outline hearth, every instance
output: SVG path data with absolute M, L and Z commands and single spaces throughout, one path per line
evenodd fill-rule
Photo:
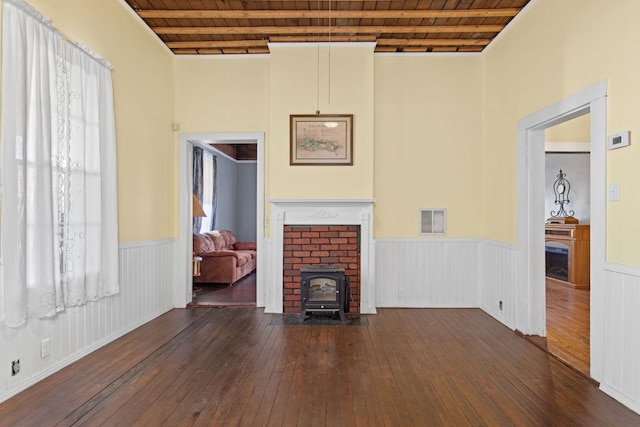
M 311 315 L 315 312 L 338 313 L 341 321 L 345 320 L 344 313 L 349 311 L 349 282 L 348 278 L 345 274 L 344 268 L 334 265 L 316 265 L 300 268 L 301 280 L 301 302 L 302 310 L 301 315 L 304 320 L 307 315 Z

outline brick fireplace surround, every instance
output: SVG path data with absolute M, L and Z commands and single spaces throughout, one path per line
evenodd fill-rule
M 265 313 L 299 313 L 301 309 L 299 290 L 300 286 L 300 267 L 318 264 L 331 264 L 343 267 L 350 281 L 350 311 L 354 313 L 375 314 L 375 247 L 373 237 L 373 209 L 374 199 L 271 199 L 270 227 L 271 233 L 267 266 L 267 276 L 265 292 Z M 359 229 L 360 253 L 357 252 L 358 242 Z M 289 248 L 284 245 L 296 245 Z
M 350 296 L 349 311 L 353 313 L 360 313 L 359 255 L 358 246 L 360 225 L 330 225 L 298 226 L 284 225 L 283 237 L 283 313 L 301 313 L 301 281 L 300 268 L 322 264 L 339 266 L 345 269 L 345 275 L 349 278 Z

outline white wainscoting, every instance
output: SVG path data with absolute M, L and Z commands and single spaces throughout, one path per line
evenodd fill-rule
M 479 277 L 480 241 L 452 239 L 376 239 L 376 299 L 378 307 L 479 307 Z
M 515 330 L 516 306 L 516 281 L 517 261 L 516 246 L 494 241 L 483 240 L 480 265 L 480 308 L 510 328 Z M 499 307 L 502 301 L 502 308 Z
M 97 302 L 69 309 L 49 320 L 31 319 L 25 327 L 15 329 L 3 328 L 0 340 L 0 402 L 5 400 L 86 355 L 173 308 L 174 247 L 176 243 L 174 239 L 158 241 L 127 244 L 120 245 L 120 293 Z M 51 355 L 41 358 L 41 341 L 47 338 L 51 339 Z M 18 375 L 12 377 L 10 371 L 11 361 L 19 359 L 21 368 Z
M 636 412 L 640 413 L 640 269 L 612 264 L 605 264 L 603 309 L 604 317 L 602 324 L 604 328 L 603 363 L 603 377 L 599 388 L 621 402 Z M 592 300 L 592 305 L 599 302 Z
M 378 307 L 479 307 L 512 329 L 515 317 L 515 296 L 516 258 L 515 245 L 479 239 L 376 239 L 376 299 Z M 499 301 L 503 302 L 501 311 Z

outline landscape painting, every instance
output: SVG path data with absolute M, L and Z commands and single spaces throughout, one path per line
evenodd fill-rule
M 290 165 L 353 165 L 353 115 L 290 115 Z

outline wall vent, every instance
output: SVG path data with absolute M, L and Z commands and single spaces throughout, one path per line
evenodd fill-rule
M 446 231 L 446 209 L 420 209 L 420 234 L 427 235 L 432 235 L 436 234 L 443 235 Z

